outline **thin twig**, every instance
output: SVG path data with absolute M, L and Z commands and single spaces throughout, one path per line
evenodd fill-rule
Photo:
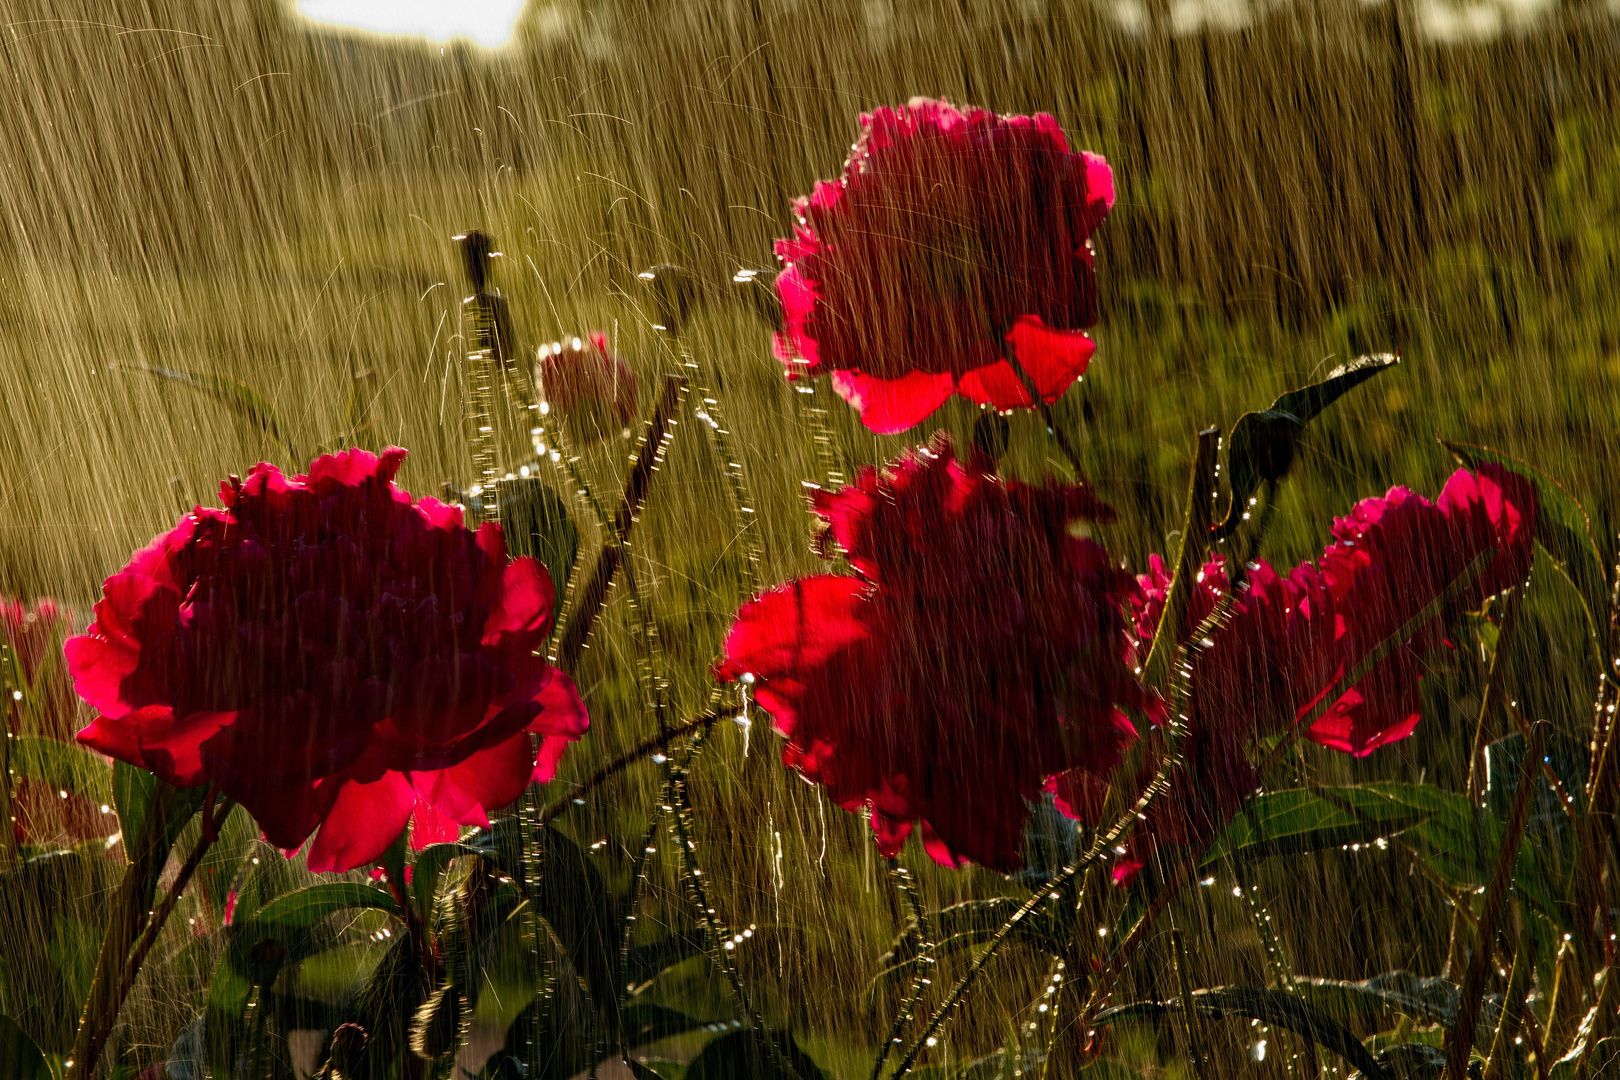
M 621 503 L 615 517 L 612 536 L 602 547 L 591 575 L 579 596 L 579 601 L 562 636 L 555 661 L 561 669 L 571 673 L 575 670 L 622 557 L 622 546 L 628 539 L 647 493 L 653 471 L 662 459 L 678 409 L 687 389 L 687 379 L 678 375 L 666 375 L 660 397 L 647 423 L 643 440 L 627 477 Z
M 1187 955 L 1182 933 L 1179 928 L 1171 928 L 1171 943 L 1180 990 L 1193 1075 L 1200 1080 L 1204 1080 L 1204 1056 L 1202 1052 Z
M 1541 720 L 1533 728 L 1514 803 L 1505 830 L 1494 871 L 1480 913 L 1475 947 L 1462 988 L 1457 1024 L 1449 1035 L 1447 1046 L 1449 1080 L 1467 1080 L 1467 1066 L 1474 1039 L 1487 974 L 1493 964 L 1496 927 L 1523 834 L 1528 803 L 1549 725 Z
M 573 790 L 569 796 L 555 802 L 540 815 L 538 827 L 544 829 L 570 808 L 583 800 L 585 795 L 632 764 L 668 746 L 680 738 L 706 729 L 720 719 L 732 718 L 740 714 L 743 708 L 739 705 L 714 709 L 682 724 L 673 727 L 662 733 L 647 738 L 616 759 L 601 766 Z
M 1039 413 L 1049 433 L 1054 439 L 1072 471 L 1077 482 L 1083 485 L 1088 483 L 1077 451 L 1064 431 L 1057 426 L 1050 406 L 1017 356 L 1015 350 L 1006 339 L 1001 337 L 1001 353 L 1031 399 Z

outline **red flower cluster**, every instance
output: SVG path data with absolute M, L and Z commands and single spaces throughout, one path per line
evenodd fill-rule
M 1323 746 L 1361 756 L 1411 734 L 1420 718 L 1420 683 L 1427 654 L 1444 642 L 1445 629 L 1460 612 L 1475 608 L 1487 597 L 1523 580 L 1530 566 L 1536 491 L 1522 476 L 1486 465 L 1477 474 L 1458 469 L 1434 503 L 1398 486 L 1382 497 L 1364 500 L 1332 526 L 1336 540 L 1315 564 L 1303 564 L 1282 578 L 1264 561 L 1252 567 L 1224 625 L 1193 655 L 1192 692 L 1183 749 L 1183 772 L 1154 804 L 1130 854 L 1115 867 L 1116 881 L 1133 876 L 1154 843 L 1206 844 L 1260 784 L 1245 749 L 1254 738 L 1279 734 L 1320 702 L 1334 683 L 1443 593 L 1483 551 L 1496 552 L 1489 565 L 1444 611 L 1339 696 L 1305 734 Z M 1163 560 L 1154 555 L 1131 604 L 1144 653 L 1156 629 L 1170 580 Z M 1215 610 L 1230 586 L 1220 558 L 1203 566 L 1183 635 Z M 1061 808 L 1076 817 L 1088 817 L 1076 803 L 1087 789 L 1085 777 L 1065 777 L 1054 784 Z M 1143 777 L 1152 775 L 1161 759 L 1151 754 Z
M 791 379 L 831 373 L 834 388 L 876 433 L 896 433 L 919 423 L 955 393 L 1003 409 L 1035 405 L 1002 353 L 1009 345 L 1046 400 L 1055 400 L 1083 373 L 1096 346 L 1081 330 L 1095 323 L 1097 301 L 1090 238 L 1115 201 L 1111 169 L 1099 155 L 1074 152 L 1051 115 L 1001 117 L 981 109 L 958 110 L 945 102 L 918 98 L 899 108 L 884 107 L 861 117 L 862 131 L 837 182 L 820 182 L 793 206 L 799 221 L 793 238 L 776 241 L 776 253 L 787 265 L 776 281 L 785 320 L 775 348 Z
M 1121 708 L 1140 709 L 1148 703 L 1127 662 L 1122 605 L 1132 586 L 1098 544 L 1071 531 L 1073 523 L 1109 514 L 1083 488 L 1064 486 L 1032 487 L 995 476 L 987 459 L 961 464 L 943 439 L 895 461 L 886 473 L 866 469 L 850 488 L 816 495 L 815 509 L 859 576 L 811 576 L 771 591 L 744 605 L 725 643 L 721 678 L 753 680 L 758 701 L 788 741 L 783 760 L 846 809 L 869 808 L 880 851 L 894 856 L 919 820 L 926 849 L 941 864 L 956 866 L 967 860 L 1002 869 L 1018 866 L 1023 824 L 1046 776 L 1069 769 L 1105 777 L 1136 732 Z
M 581 443 L 597 441 L 620 430 L 636 416 L 637 388 L 634 373 L 623 359 L 610 351 L 605 334 L 594 332 L 583 342 L 578 338 L 541 347 L 535 369 L 536 386 L 546 414 L 556 422 L 567 426 L 572 436 Z
M 427 498 L 417 502 L 391 482 L 406 452 L 393 448 L 378 456 L 357 449 L 316 459 L 306 476 L 286 477 L 272 465 L 257 465 L 245 481 L 221 485 L 224 509 L 197 508 L 108 580 L 92 626 L 65 646 L 76 689 L 101 715 L 78 735 L 81 742 L 183 787 L 211 783 L 253 812 L 269 840 L 291 851 L 319 828 L 307 860 L 313 870 L 344 870 L 376 861 L 415 815 L 417 843 L 454 833 L 455 824 L 486 824 L 486 810 L 513 802 L 532 779 L 549 780 L 566 745 L 585 731 L 588 719 L 571 681 L 533 654 L 550 628 L 553 589 L 544 569 L 531 558 L 509 560 L 498 526 L 467 532 L 458 509 Z

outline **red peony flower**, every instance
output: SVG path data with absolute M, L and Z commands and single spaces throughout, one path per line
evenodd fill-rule
M 1382 497 L 1364 500 L 1332 527 L 1336 538 L 1316 564 L 1303 564 L 1282 578 L 1265 562 L 1256 562 L 1224 623 L 1205 646 L 1194 652 L 1182 770 L 1154 805 L 1115 871 L 1115 880 L 1129 880 L 1156 843 L 1206 845 L 1260 785 L 1246 751 L 1253 738 L 1278 734 L 1316 705 L 1337 680 L 1440 595 L 1485 550 L 1497 552 L 1489 565 L 1439 616 L 1342 693 L 1304 735 L 1323 746 L 1360 756 L 1412 734 L 1420 718 L 1420 683 L 1427 653 L 1444 643 L 1445 628 L 1461 612 L 1525 578 L 1532 555 L 1535 490 L 1522 476 L 1486 465 L 1477 474 L 1458 469 L 1434 503 L 1398 486 Z M 1144 656 L 1157 624 L 1170 579 L 1163 560 L 1154 555 L 1132 602 Z M 1189 632 L 1214 610 L 1229 586 L 1222 562 L 1215 557 L 1201 569 L 1186 628 Z M 1066 776 L 1052 784 L 1064 812 L 1088 820 L 1089 777 Z M 1159 759 L 1154 756 L 1139 783 L 1154 775 Z
M 1096 346 L 1082 331 L 1096 321 L 1096 286 L 1089 238 L 1114 204 L 1112 171 L 1100 155 L 1071 152 L 1063 132 L 1051 115 L 1001 117 L 981 109 L 958 110 L 945 102 L 918 98 L 899 108 L 883 107 L 861 117 L 862 131 L 837 182 L 818 182 L 811 195 L 794 202 L 798 223 L 793 238 L 776 241 L 776 253 L 787 265 L 776 281 L 785 320 L 775 346 L 791 380 L 831 372 L 833 386 L 875 433 L 899 432 L 922 421 L 955 393 L 1003 409 L 1035 405 L 1002 353 L 1009 346 L 1048 402 L 1057 399 L 1085 370 Z
M 594 442 L 620 430 L 637 416 L 637 388 L 634 374 L 626 362 L 608 349 L 606 335 L 592 332 L 585 342 L 578 338 L 541 347 L 534 374 L 543 413 L 559 424 L 566 425 L 571 436 L 581 442 Z
M 99 752 L 144 767 L 178 787 L 212 783 L 255 815 L 268 840 L 291 852 L 318 830 L 307 860 L 313 870 L 347 870 L 377 860 L 415 815 L 417 841 L 454 831 L 454 824 L 488 824 L 486 810 L 513 802 L 531 780 L 549 780 L 566 745 L 584 732 L 589 721 L 571 681 L 534 654 L 551 626 L 553 589 L 545 570 L 533 558 L 508 559 L 499 527 L 464 530 L 460 509 L 410 495 L 390 483 L 406 453 L 395 447 L 378 456 L 357 449 L 315 459 L 307 475 L 290 478 L 266 463 L 220 488 L 225 509 L 195 509 L 107 581 L 91 627 L 65 647 L 77 691 L 101 713 L 78 737 Z
M 1071 523 L 1109 515 L 1083 488 L 1062 486 L 1033 487 L 996 477 L 987 458 L 964 465 L 953 458 L 948 440 L 899 458 L 884 474 L 867 468 L 850 488 L 816 495 L 815 508 L 858 575 L 805 577 L 745 603 L 726 640 L 719 676 L 747 681 L 787 741 L 783 759 L 847 810 L 869 809 L 879 850 L 895 856 L 918 821 L 930 856 L 949 867 L 969 860 L 999 869 L 1017 867 L 1028 805 L 1048 775 L 1070 769 L 1106 775 L 1136 731 L 1122 710 L 1147 704 L 1124 658 L 1122 603 L 1131 585 L 1098 544 L 1071 532 Z
M 75 617 L 55 600 L 43 599 L 31 606 L 0 598 L 0 639 L 14 651 L 23 695 L 23 708 L 17 711 L 22 728 L 13 734 L 35 735 L 62 740 L 70 739 L 77 727 L 77 700 L 61 660 L 61 645 L 72 629 Z
M 1337 644 L 1341 662 L 1348 667 L 1415 616 L 1465 570 L 1482 551 L 1497 552 L 1483 573 L 1440 615 L 1336 701 L 1307 734 L 1316 743 L 1359 756 L 1411 734 L 1420 718 L 1419 685 L 1427 654 L 1445 642 L 1447 629 L 1459 613 L 1476 608 L 1488 597 L 1525 580 L 1531 564 L 1537 503 L 1534 487 L 1523 476 L 1487 464 L 1474 473 L 1459 468 L 1449 479 L 1433 504 L 1403 487 L 1392 488 L 1384 497 L 1365 499 L 1332 526 L 1336 542 L 1326 549 L 1318 564 L 1345 615 Z

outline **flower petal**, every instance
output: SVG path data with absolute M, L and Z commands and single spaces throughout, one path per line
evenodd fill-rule
M 373 783 L 342 782 L 308 853 L 307 864 L 313 872 L 342 872 L 374 863 L 386 852 L 405 828 L 415 808 L 417 794 L 404 776 L 398 773 L 388 773 Z
M 894 434 L 910 428 L 926 419 L 948 400 L 955 389 L 955 378 L 949 373 L 912 372 L 893 380 L 878 378 L 856 370 L 837 370 L 832 373 L 832 384 L 837 394 L 858 411 L 865 426 L 876 434 Z

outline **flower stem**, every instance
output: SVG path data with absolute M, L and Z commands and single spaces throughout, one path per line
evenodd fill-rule
M 1194 465 L 1189 482 L 1186 516 L 1182 531 L 1181 548 L 1148 655 L 1143 665 L 1142 681 L 1151 688 L 1161 687 L 1169 674 L 1173 658 L 1182 640 L 1181 629 L 1196 581 L 1196 575 L 1209 540 L 1214 506 L 1216 457 L 1220 436 L 1219 428 L 1210 427 L 1199 432 Z
M 165 843 L 168 819 L 177 789 L 159 781 L 145 814 L 140 832 L 128 849 L 131 862 L 110 902 L 109 922 L 71 1054 L 66 1063 L 65 1080 L 89 1080 L 94 1074 L 96 1065 L 129 987 L 125 984 L 126 964 L 137 934 L 141 931 L 146 914 L 141 900 L 166 861 L 170 845 Z
M 575 670 L 623 555 L 622 549 L 638 517 L 655 469 L 663 460 L 677 411 L 687 392 L 687 379 L 678 375 L 667 375 L 658 402 L 647 423 L 644 436 L 627 478 L 620 506 L 615 516 L 612 536 L 602 547 L 590 578 L 579 594 L 579 600 L 563 633 L 554 661 L 565 671 L 571 673 Z
M 599 768 L 574 789 L 571 795 L 555 802 L 542 813 L 538 822 L 539 829 L 548 826 L 591 791 L 629 766 L 668 746 L 680 738 L 705 730 L 721 719 L 735 717 L 741 713 L 742 707 L 738 705 L 713 709 L 697 717 L 643 740 L 624 754 Z
M 911 1070 L 931 1036 L 942 1026 L 1017 926 L 1047 902 L 1053 894 L 1062 896 L 1071 881 L 1101 859 L 1145 813 L 1151 804 L 1168 786 L 1167 778 L 1170 771 L 1179 765 L 1179 755 L 1173 752 L 1165 755 L 1155 776 L 1142 793 L 1107 830 L 1098 833 L 1089 849 L 1074 863 L 1062 871 L 1021 905 L 1000 927 L 974 960 L 968 971 L 961 976 L 932 1016 L 924 1029 L 911 1044 L 890 1079 L 897 1080 Z
M 907 997 L 896 1015 L 890 1031 L 879 1051 L 871 1072 L 871 1080 L 878 1080 L 894 1045 L 900 1041 L 905 1028 L 910 1022 L 925 989 L 931 982 L 929 975 L 933 965 L 935 946 L 929 931 L 924 908 L 910 873 L 895 860 L 890 860 L 890 869 L 897 891 L 906 903 L 917 938 L 917 968 Z
M 201 831 L 198 839 L 182 865 L 171 887 L 149 919 L 141 936 L 134 946 L 125 969 L 122 985 L 123 995 L 128 993 L 146 957 L 207 851 L 217 839 L 220 828 L 236 804 L 230 799 L 223 800 L 217 816 L 212 815 L 212 798 L 203 809 Z
M 1171 940 L 1180 992 L 1193 1075 L 1199 1080 L 1205 1080 L 1204 1062 L 1187 955 L 1182 933 L 1179 928 L 1171 928 Z
M 1003 357 L 1020 381 L 1046 426 L 1048 434 L 1052 436 L 1078 482 L 1084 485 L 1087 481 L 1077 451 L 1065 432 L 1057 426 L 1050 406 L 1017 356 L 1015 350 L 1003 335 L 1001 339 L 1001 349 Z
M 20 689 L 20 668 L 9 645 L 0 642 L 0 693 L 3 693 L 4 730 L 0 732 L 0 870 L 10 870 L 15 863 L 17 852 L 15 817 L 11 781 L 10 753 L 13 736 L 20 728 L 15 692 Z
M 1475 947 L 1462 987 L 1457 1024 L 1449 1034 L 1447 1045 L 1447 1074 L 1450 1080 L 1468 1080 L 1467 1067 L 1476 1029 L 1486 978 L 1494 962 L 1495 935 L 1500 910 L 1513 874 L 1513 868 L 1523 834 L 1529 795 L 1535 786 L 1548 724 L 1541 720 L 1533 728 L 1514 803 L 1505 830 L 1494 871 L 1480 912 Z

